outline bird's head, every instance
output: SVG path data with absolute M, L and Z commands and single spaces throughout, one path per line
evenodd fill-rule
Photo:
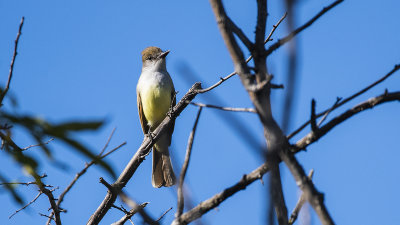
M 142 51 L 142 56 L 143 68 L 158 70 L 162 69 L 166 70 L 166 62 L 165 58 L 168 54 L 171 51 L 162 51 L 160 48 L 151 46 L 153 47 L 148 47 Z

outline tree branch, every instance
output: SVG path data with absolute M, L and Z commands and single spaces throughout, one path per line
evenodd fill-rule
M 196 117 L 194 125 L 191 132 L 189 136 L 188 142 L 187 149 L 184 162 L 181 171 L 179 180 L 179 184 L 177 192 L 177 200 L 178 198 L 177 205 L 177 209 L 176 216 L 179 221 L 179 216 L 182 214 L 184 206 L 183 184 L 185 178 L 189 163 L 191 155 L 192 148 L 197 126 L 200 116 L 203 107 L 200 106 Z
M 294 145 L 291 148 L 291 152 L 296 153 L 302 150 L 305 150 L 308 145 L 318 140 L 336 126 L 353 116 L 367 109 L 371 109 L 376 106 L 386 102 L 395 101 L 400 101 L 400 92 L 396 92 L 388 93 L 385 92 L 384 94 L 371 98 L 368 100 L 357 105 L 334 118 L 326 124 L 318 129 L 318 132 L 311 132 L 301 139 Z
M 330 108 L 320 113 L 316 114 L 316 118 L 318 118 L 326 114 L 331 112 L 350 101 L 357 97 L 366 92 L 377 85 L 385 80 L 396 72 L 400 69 L 400 64 L 398 64 L 394 66 L 394 68 L 381 78 L 373 83 L 352 95 L 342 101 L 339 101 L 342 99 L 337 100 L 335 104 Z M 294 136 L 300 132 L 302 130 L 309 124 L 310 124 L 311 120 L 308 120 L 296 130 L 289 135 L 288 134 L 288 139 L 292 138 Z
M 255 181 L 262 178 L 264 174 L 270 170 L 268 163 L 265 163 L 250 173 L 244 176 L 235 184 L 230 187 L 225 189 L 221 192 L 202 202 L 192 209 L 187 212 L 182 214 L 180 218 L 183 224 L 187 224 L 199 218 L 212 209 L 218 206 L 227 199 L 238 192 L 244 189 Z M 289 147 L 291 152 L 296 153 L 304 149 L 318 140 L 337 125 L 355 115 L 365 110 L 384 103 L 394 101 L 400 101 L 400 92 L 395 92 L 391 93 L 388 93 L 372 98 L 365 102 L 361 103 L 345 112 L 329 122 L 319 129 L 323 131 L 318 138 L 314 137 L 311 132 L 295 144 Z
M 14 65 L 17 54 L 18 54 L 17 51 L 19 40 L 24 22 L 24 17 L 22 17 L 19 27 L 17 36 L 15 42 L 13 55 L 10 67 L 7 83 L 5 88 L 0 95 L 0 108 L 2 105 L 3 100 L 9 89 L 13 73 Z
M 124 142 L 103 155 L 104 152 L 108 146 L 115 131 L 115 127 L 111 133 L 106 143 L 98 155 L 96 156 L 99 158 L 88 163 L 85 163 L 85 167 L 79 172 L 76 174 L 74 178 L 70 183 L 63 191 L 60 195 L 57 201 L 57 205 L 59 208 L 64 199 L 66 194 L 69 192 L 81 176 L 85 174 L 90 167 L 95 164 L 98 159 L 102 159 L 106 157 L 117 150 L 126 145 L 126 142 Z M 46 224 L 50 225 L 52 219 L 49 219 Z M 49 218 L 52 218 L 53 214 L 53 211 L 49 216 Z
M 324 197 L 322 193 L 318 192 L 313 183 L 310 179 L 308 179 L 306 174 L 305 174 L 304 170 L 293 154 L 289 150 L 288 148 L 284 148 L 279 152 L 279 156 L 285 163 L 291 172 L 296 181 L 296 183 L 301 189 L 305 195 L 306 198 L 311 205 L 314 209 L 323 225 L 334 225 L 333 219 L 331 217 L 324 203 Z
M 209 87 L 204 89 L 198 90 L 198 93 L 204 93 L 210 91 L 215 88 L 233 76 L 237 74 L 236 70 L 225 77 L 223 79 L 221 76 L 220 81 Z M 287 14 L 285 13 L 283 17 L 274 25 L 273 24 L 273 28 L 270 33 L 267 39 L 265 39 L 264 43 L 265 45 L 268 41 L 272 40 L 271 38 L 276 29 L 285 18 Z M 251 55 L 246 59 L 246 63 L 251 62 L 249 61 L 253 59 L 253 55 Z M 277 86 L 271 85 L 275 88 L 283 88 L 283 86 L 279 85 Z
M 226 111 L 239 112 L 244 112 L 257 113 L 255 109 L 253 108 L 240 108 L 224 107 L 208 104 L 199 103 L 191 102 L 190 104 L 197 106 L 202 107 L 212 108 Z
M 280 47 L 288 42 L 294 37 L 301 32 L 310 26 L 317 20 L 331 9 L 333 8 L 340 3 L 344 1 L 342 0 L 337 0 L 328 6 L 323 8 L 320 12 L 303 25 L 295 30 L 285 37 L 281 39 L 279 39 L 276 43 L 272 45 L 266 50 L 266 54 L 267 56 L 269 55 Z
M 144 208 L 148 203 L 149 202 L 144 202 L 146 203 L 143 203 L 134 208 L 133 208 L 128 212 L 118 221 L 112 224 L 113 225 L 121 225 L 126 224 L 124 223 L 131 219 L 133 215 L 134 215 Z
M 302 207 L 306 201 L 306 197 L 305 197 L 304 193 L 302 193 L 291 215 L 289 221 L 289 225 L 291 225 L 295 222 Z M 308 179 L 312 180 L 313 175 L 314 171 L 313 169 L 309 172 L 308 177 Z
M 239 27 L 228 17 L 227 18 L 227 22 L 229 27 L 230 25 L 232 32 L 234 32 L 244 44 L 249 50 L 251 53 L 251 51 L 254 47 L 254 45 L 247 37 Z
M 55 201 L 55 199 L 51 191 L 41 185 L 38 185 L 40 189 L 40 191 L 48 197 L 54 217 L 54 222 L 55 220 L 56 225 L 61 225 L 62 223 L 61 224 L 60 214 L 60 210 Z
M 43 195 L 43 192 L 39 191 L 39 192 L 34 199 L 27 204 L 21 208 L 17 210 L 11 215 L 9 216 L 9 220 L 10 219 L 19 212 L 23 210 L 28 207 L 28 206 L 32 204 L 39 198 L 42 193 Z

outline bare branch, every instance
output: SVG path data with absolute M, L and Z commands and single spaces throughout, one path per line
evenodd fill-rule
M 316 119 L 326 114 L 327 113 L 329 113 L 343 105 L 355 98 L 359 96 L 372 88 L 385 80 L 396 72 L 400 69 L 400 64 L 398 64 L 394 66 L 394 68 L 381 78 L 358 92 L 346 98 L 342 101 L 339 102 L 332 107 L 316 115 Z M 309 120 L 302 125 L 296 130 L 289 135 L 288 136 L 288 140 L 297 134 L 307 126 L 311 121 Z
M 23 151 L 27 150 L 33 147 L 36 147 L 46 145 L 50 143 L 50 142 L 54 140 L 54 138 L 50 138 L 49 140 L 43 143 L 39 144 L 31 145 L 24 148 L 22 148 L 22 152 Z
M 267 1 L 265 0 L 257 0 L 257 18 L 255 34 L 255 51 L 260 51 L 264 50 L 264 42 L 266 27 L 266 21 L 268 13 L 267 10 Z
M 82 175 L 86 173 L 90 166 L 93 166 L 91 165 L 95 164 L 95 160 L 93 160 L 89 163 L 87 163 L 83 169 L 75 175 L 74 179 L 71 182 L 64 190 L 60 196 L 57 203 L 59 206 L 63 200 L 65 196 L 71 189 L 77 181 Z M 102 159 L 124 146 L 126 143 L 127 142 L 123 142 L 123 143 L 114 148 L 107 153 L 101 156 L 100 154 L 98 158 Z
M 27 204 L 21 208 L 17 210 L 11 215 L 9 216 L 9 220 L 10 219 L 19 212 L 23 210 L 33 203 L 39 198 L 41 194 L 43 194 L 40 190 L 39 192 L 34 199 Z
M 177 204 L 177 208 L 176 217 L 179 218 L 183 211 L 184 205 L 183 185 L 186 174 L 188 167 L 191 155 L 192 148 L 197 126 L 203 107 L 200 106 L 195 120 L 194 125 L 191 132 L 189 136 L 187 148 L 184 162 L 181 171 L 179 180 L 179 184 L 177 192 L 177 197 L 178 199 Z
M 17 54 L 18 54 L 17 51 L 19 40 L 24 22 L 24 17 L 22 17 L 19 27 L 17 36 L 15 42 L 13 55 L 10 67 L 9 74 L 6 86 L 5 88 L 0 95 L 0 107 L 2 104 L 3 100 L 9 89 L 13 73 L 14 65 Z
M 187 224 L 199 218 L 204 214 L 216 207 L 225 200 L 233 195 L 239 191 L 244 190 L 247 186 L 255 181 L 255 180 L 262 179 L 262 176 L 270 169 L 266 163 L 265 163 L 252 172 L 242 177 L 239 182 L 232 186 L 215 195 L 211 198 L 202 202 L 194 208 L 180 216 L 180 220 L 181 224 Z M 175 218 L 174 222 L 177 220 Z
M 235 71 L 223 78 L 221 76 L 220 81 L 219 81 L 213 85 L 207 88 L 198 90 L 198 93 L 204 93 L 209 91 L 217 87 L 224 82 L 233 76 L 237 74 L 236 71 Z M 273 25 L 273 28 L 270 33 L 266 40 L 264 42 L 265 45 L 268 41 L 272 40 L 271 37 L 275 31 L 276 29 L 285 18 L 287 14 L 285 12 L 285 15 L 276 23 L 278 24 Z M 253 58 L 253 56 L 251 55 L 246 59 L 246 63 L 250 62 Z M 277 85 L 279 86 L 275 86 L 275 88 L 283 88 L 283 85 Z M 273 86 L 272 88 L 274 88 Z
M 171 210 L 172 210 L 172 207 L 171 207 L 163 213 L 156 221 L 158 222 L 162 220 L 165 215 Z
M 306 174 L 305 174 L 304 170 L 293 154 L 286 148 L 279 152 L 280 160 L 284 161 L 287 166 L 295 179 L 297 184 L 301 189 L 305 195 L 306 198 L 311 205 L 314 209 L 318 216 L 322 224 L 327 225 L 332 225 L 334 224 L 333 220 L 328 211 L 324 203 L 324 198 L 322 193 L 318 192 L 314 185 L 312 181 L 308 179 Z
M 113 128 L 113 129 L 106 142 L 106 143 L 98 155 L 99 156 L 101 156 L 107 148 L 115 132 L 116 128 Z
M 121 191 L 121 193 L 119 195 L 120 199 L 132 209 L 137 207 L 140 205 L 133 200 L 123 191 Z M 138 211 L 138 212 L 141 216 L 143 220 L 144 223 L 151 225 L 158 225 L 160 224 L 148 215 L 144 208 L 143 208 Z
M 253 183 L 254 181 L 262 178 L 264 174 L 270 170 L 268 163 L 265 163 L 247 175 L 244 175 L 240 181 L 230 187 L 202 202 L 188 212 L 181 214 L 181 224 L 187 224 L 199 218 L 212 209 L 215 208 L 228 198 L 240 191 L 245 189 L 249 185 Z M 337 125 L 360 112 L 380 104 L 393 101 L 400 101 L 400 92 L 394 92 L 392 93 L 388 93 L 372 98 L 365 102 L 361 103 L 332 120 L 319 129 L 325 133 L 320 133 L 319 137 L 312 136 L 312 133 L 308 134 L 294 145 L 289 147 L 291 152 L 296 153 L 304 149 L 308 146 L 317 141 L 324 135 Z
M 370 109 L 380 104 L 392 101 L 400 101 L 400 92 L 394 92 L 390 93 L 385 93 L 379 96 L 377 96 L 359 104 L 334 118 L 326 124 L 319 129 L 318 132 L 311 132 L 307 135 L 301 139 L 294 145 L 292 146 L 291 151 L 295 153 L 299 151 L 303 150 L 310 144 L 318 140 L 336 126 L 340 124 L 344 121 L 357 114 L 368 109 Z
M 62 223 L 61 224 L 60 214 L 60 210 L 58 206 L 55 201 L 55 199 L 51 191 L 44 187 L 40 185 L 39 184 L 40 191 L 48 197 L 54 217 L 54 222 L 55 220 L 56 225 L 61 225 Z
M 332 107 L 328 109 L 326 113 L 324 114 L 323 118 L 320 118 L 322 119 L 318 122 L 317 127 L 321 127 L 320 126 L 325 120 L 329 114 L 337 105 L 341 100 L 343 98 L 337 97 L 336 101 L 335 102 Z
M 254 108 L 240 108 L 224 107 L 208 104 L 199 103 L 191 102 L 190 104 L 201 107 L 206 107 L 211 108 L 218 109 L 226 111 L 239 112 L 246 112 L 257 113 Z
M 264 43 L 265 44 L 273 39 L 271 39 L 271 38 L 273 34 L 282 21 L 286 18 L 287 14 L 286 11 L 285 13 L 277 23 L 278 24 L 273 25 L 273 29 L 270 32 L 268 36 L 265 40 Z
M 304 193 L 302 193 L 291 215 L 289 221 L 289 225 L 293 224 L 295 222 L 302 207 L 306 201 L 306 199 Z M 313 169 L 309 172 L 308 177 L 308 179 L 312 180 L 313 174 L 314 174 L 314 170 Z
M 246 90 L 252 89 L 253 84 L 250 78 L 250 70 L 246 63 L 243 53 L 235 39 L 228 21 L 229 21 L 228 17 L 222 4 L 221 0 L 210 0 L 211 6 L 213 10 L 220 31 L 229 52 L 233 61 L 236 73 L 239 74 L 241 80 Z
M 131 219 L 133 215 L 134 215 L 142 209 L 148 204 L 148 202 L 144 202 L 146 203 L 143 203 L 134 208 L 132 208 L 129 212 L 125 212 L 127 213 L 118 221 L 112 224 L 113 225 L 121 225 L 126 224 L 124 223 Z
M 81 176 L 85 174 L 89 168 L 90 167 L 94 164 L 95 164 L 96 160 L 92 160 L 91 162 L 85 164 L 85 166 L 81 171 L 76 174 L 74 178 L 70 183 L 63 191 L 60 195 L 57 202 L 57 206 L 59 207 L 63 201 L 65 197 L 65 196 L 72 188 Z M 108 146 L 113 135 L 115 131 L 115 127 L 111 133 L 103 148 L 97 156 L 101 159 L 105 158 L 106 157 L 117 150 L 126 145 L 126 141 L 122 143 L 108 152 L 106 154 L 102 155 Z M 47 225 L 49 225 L 51 221 L 50 218 L 47 222 Z M 50 217 L 54 216 L 51 212 Z
M 227 22 L 230 27 L 231 27 L 232 31 L 233 32 L 235 33 L 248 49 L 251 52 L 254 47 L 254 45 L 247 37 L 239 27 L 228 17 L 227 18 Z
M 27 185 L 25 186 L 33 185 L 37 185 L 39 184 L 35 181 L 31 182 L 6 182 L 0 183 L 0 185 Z M 44 187 L 54 187 L 51 185 L 44 185 Z
M 342 0 L 337 0 L 328 6 L 323 8 L 320 12 L 303 25 L 295 30 L 285 37 L 281 39 L 279 39 L 276 43 L 272 45 L 266 50 L 266 54 L 267 56 L 269 55 L 277 49 L 288 42 L 294 37 L 301 32 L 310 26 L 317 20 L 331 9 L 333 8 L 340 3 L 344 1 Z

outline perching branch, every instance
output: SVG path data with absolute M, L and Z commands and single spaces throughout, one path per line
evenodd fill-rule
M 120 175 L 118 179 L 112 185 L 114 192 L 108 191 L 103 201 L 87 222 L 87 225 L 98 224 L 116 200 L 118 194 L 131 178 L 139 166 L 150 152 L 153 145 L 166 130 L 170 126 L 172 121 L 177 117 L 194 97 L 198 94 L 197 90 L 201 88 L 201 83 L 195 83 L 187 93 L 183 97 L 171 111 L 167 117 L 163 121 L 153 132 L 154 136 L 150 139 L 149 137 L 145 137 L 144 141 L 123 171 Z

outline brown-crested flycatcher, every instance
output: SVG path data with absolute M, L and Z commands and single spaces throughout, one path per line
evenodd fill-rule
M 142 71 L 137 86 L 137 103 L 141 125 L 144 133 L 147 134 L 156 129 L 166 116 L 171 106 L 176 105 L 175 96 L 175 89 L 171 78 L 166 68 L 166 57 L 170 51 L 163 52 L 159 47 L 148 47 L 142 51 Z M 153 146 L 152 182 L 153 187 L 158 188 L 162 186 L 171 186 L 175 184 L 175 177 L 171 163 L 168 147 L 171 143 L 171 139 L 174 128 L 174 122 L 170 127 L 170 129 L 161 136 Z

